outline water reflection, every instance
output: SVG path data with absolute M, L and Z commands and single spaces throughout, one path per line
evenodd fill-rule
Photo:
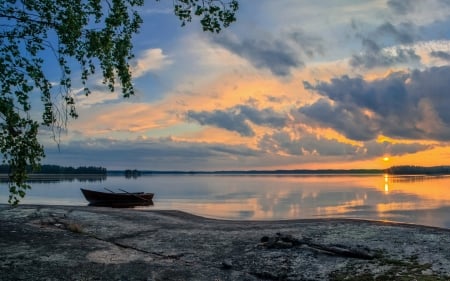
M 389 192 L 389 176 L 390 175 L 386 174 L 384 176 L 384 190 L 385 194 L 388 194 Z
M 148 201 L 138 202 L 119 202 L 121 201 L 113 202 L 103 202 L 89 203 L 88 206 L 92 206 L 118 208 L 128 208 L 145 207 L 152 206 L 154 205 L 153 200 L 146 200 Z
M 130 192 L 142 191 L 155 193 L 154 206 L 148 207 L 138 207 L 144 209 L 177 209 L 209 217 L 229 219 L 261 220 L 336 217 L 359 218 L 381 220 L 389 220 L 446 227 L 450 227 L 450 194 L 448 190 L 450 183 L 450 177 L 431 177 L 427 176 L 413 177 L 382 175 L 363 176 L 359 175 L 320 176 L 314 175 L 290 176 L 249 176 L 181 175 L 175 176 L 166 175 L 162 176 L 142 176 L 131 181 L 121 177 L 109 177 L 103 180 L 92 182 L 72 181 L 36 183 L 22 203 L 81 205 L 87 205 L 79 189 L 81 187 L 102 190 L 106 187 L 114 190 L 125 189 Z M 7 199 L 6 188 L 0 188 L 0 202 L 5 203 Z

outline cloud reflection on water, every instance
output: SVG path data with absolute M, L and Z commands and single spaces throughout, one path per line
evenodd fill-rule
M 415 179 L 400 177 L 386 177 L 382 175 L 374 176 L 287 176 L 279 177 L 275 176 L 247 177 L 219 177 L 218 182 L 225 181 L 234 183 L 224 188 L 217 187 L 216 191 L 210 191 L 208 200 L 200 200 L 194 203 L 188 200 L 183 200 L 174 202 L 169 199 L 161 199 L 159 208 L 181 209 L 210 217 L 232 219 L 257 220 L 311 218 L 330 217 L 342 217 L 397 221 L 449 227 L 450 216 L 440 209 L 450 207 L 450 195 L 446 191 L 450 183 L 450 177 L 415 177 Z M 251 181 L 252 186 L 247 186 L 246 181 Z
M 450 194 L 448 190 L 450 183 L 450 177 L 394 177 L 382 175 L 363 176 L 359 175 L 321 176 L 314 175 L 290 176 L 183 176 L 144 176 L 130 181 L 122 177 L 109 177 L 104 181 L 94 183 L 78 182 L 68 182 L 33 184 L 33 188 L 22 203 L 83 205 L 87 204 L 79 191 L 80 186 L 101 190 L 105 187 L 115 190 L 122 188 L 132 191 L 155 192 L 154 205 L 147 209 L 177 209 L 209 217 L 227 219 L 256 220 L 294 219 L 339 217 L 343 218 L 358 218 L 380 220 L 388 220 L 445 227 L 450 227 Z M 6 188 L 0 188 L 0 203 L 7 203 Z

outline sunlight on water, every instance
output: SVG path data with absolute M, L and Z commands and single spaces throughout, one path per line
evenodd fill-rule
M 135 179 L 113 176 L 101 181 L 89 181 L 83 180 L 39 182 L 33 183 L 33 188 L 22 202 L 26 204 L 88 205 L 80 191 L 80 187 L 101 190 L 108 188 L 117 191 L 122 188 L 128 191 L 142 191 L 155 193 L 154 206 L 142 208 L 144 209 L 176 209 L 208 217 L 228 219 L 251 220 L 296 219 L 338 217 L 396 221 L 446 227 L 450 227 L 450 194 L 447 190 L 450 186 L 450 177 L 372 175 L 368 176 L 356 175 L 325 175 L 280 176 L 268 175 L 261 176 L 188 175 L 174 176 L 143 176 Z M 6 183 L 2 183 L 0 191 L 0 203 L 7 203 Z

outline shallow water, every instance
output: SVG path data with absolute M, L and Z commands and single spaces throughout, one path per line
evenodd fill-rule
M 246 220 L 266 220 L 341 217 L 394 221 L 450 228 L 450 177 L 408 176 L 395 177 L 383 175 L 235 175 L 155 175 L 129 179 L 119 176 L 110 176 L 102 180 L 77 179 L 69 181 L 60 181 L 32 182 L 33 187 L 21 202 L 25 204 L 76 205 L 88 205 L 80 191 L 80 187 L 101 190 L 108 188 L 115 191 L 122 189 L 129 191 L 142 191 L 155 193 L 154 206 L 139 208 L 156 209 L 176 209 L 208 217 L 216 218 Z M 6 183 L 0 183 L 0 203 L 7 203 Z

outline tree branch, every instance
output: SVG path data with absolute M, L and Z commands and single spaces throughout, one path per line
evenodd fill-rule
M 25 19 L 17 15 L 9 14 L 5 14 L 0 12 L 0 18 L 5 18 L 3 19 L 11 20 L 12 19 L 17 21 L 18 22 L 29 24 L 30 23 L 34 23 L 45 26 L 53 28 L 55 28 L 59 25 L 54 24 L 56 23 L 46 21 L 33 19 L 28 17 Z M 35 15 L 33 15 L 31 16 L 37 17 L 39 17 Z

